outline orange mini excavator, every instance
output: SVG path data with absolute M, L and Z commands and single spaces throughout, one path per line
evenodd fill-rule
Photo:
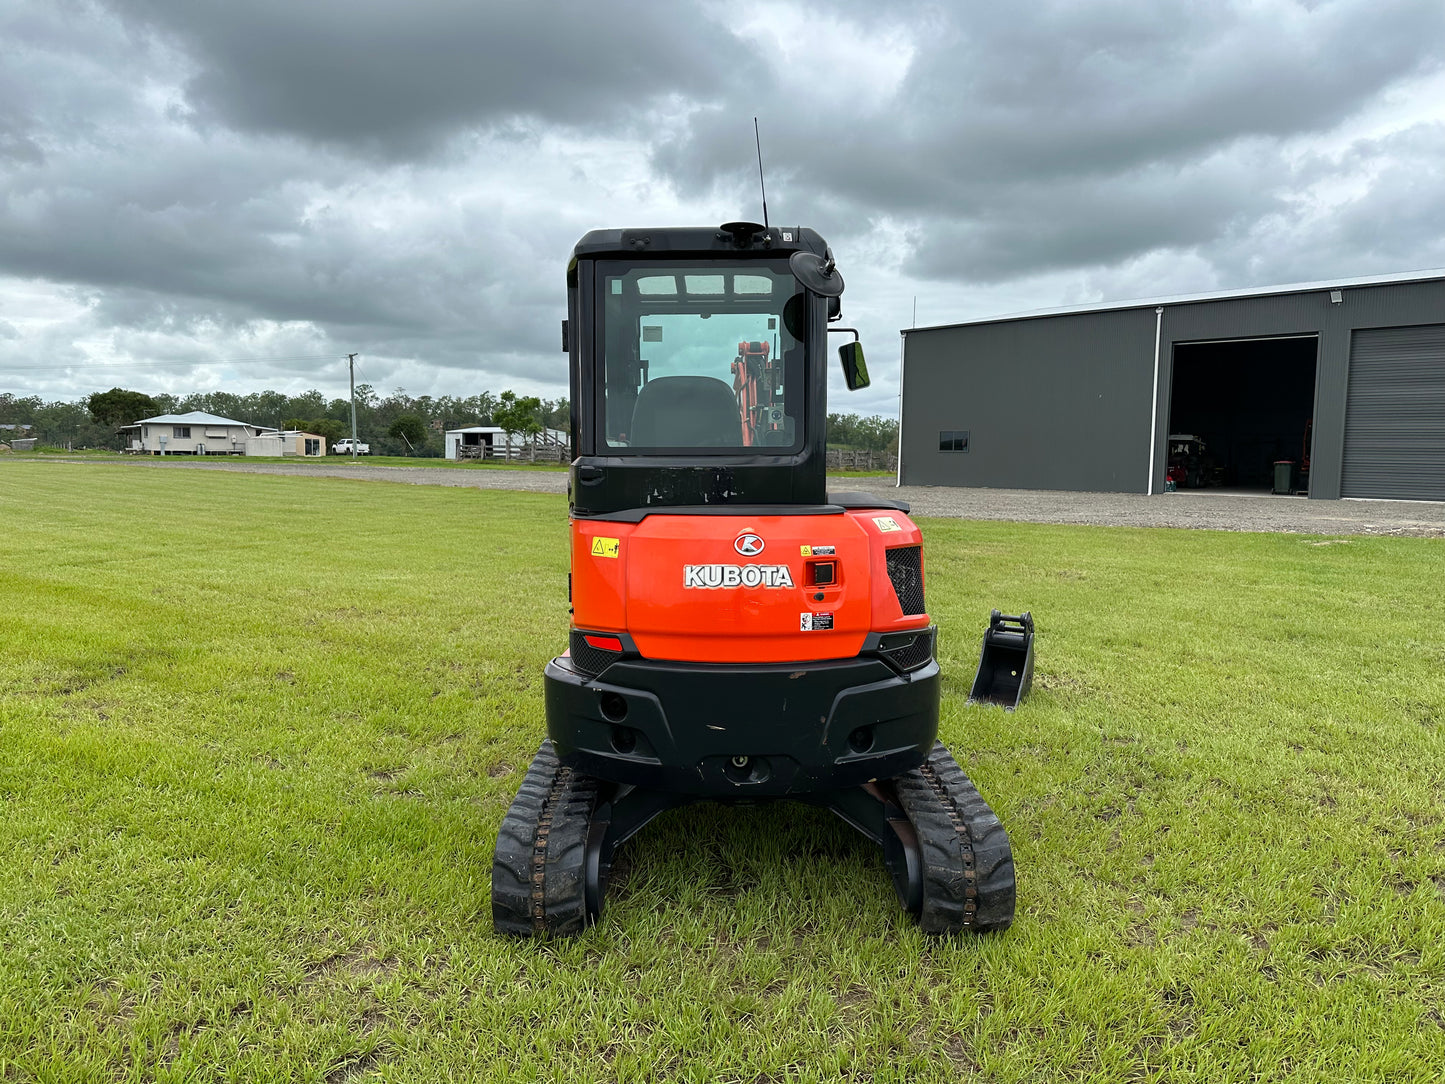
M 499 831 L 493 867 L 493 917 L 498 931 L 522 936 L 578 933 L 601 915 L 613 851 L 665 809 L 696 800 L 794 799 L 825 806 L 880 845 L 900 901 L 929 933 L 1002 930 L 1013 920 L 1015 884 L 1008 834 L 938 738 L 940 693 L 934 626 L 925 608 L 921 535 L 901 503 L 867 493 L 827 493 L 825 479 L 827 336 L 837 318 L 843 282 L 824 239 L 811 230 L 736 222 L 721 227 L 593 231 L 577 244 L 567 274 L 573 463 L 570 481 L 572 625 L 569 650 L 545 667 L 547 734 Z M 856 333 L 838 350 L 849 389 L 867 386 L 863 353 Z

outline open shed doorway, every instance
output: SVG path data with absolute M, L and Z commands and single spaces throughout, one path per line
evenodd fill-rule
M 1318 352 L 1318 335 L 1174 344 L 1166 472 L 1179 488 L 1219 488 L 1243 492 L 1275 493 L 1278 462 L 1290 461 L 1288 492 L 1307 493 Z

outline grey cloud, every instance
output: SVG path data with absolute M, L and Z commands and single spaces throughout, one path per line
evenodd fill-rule
M 1245 223 L 1200 245 L 1200 249 L 1231 285 L 1255 285 L 1396 272 L 1445 266 L 1445 237 L 1439 225 L 1445 218 L 1445 193 L 1437 182 L 1445 152 L 1445 123 L 1415 125 L 1383 138 L 1357 141 L 1338 159 L 1311 160 L 1305 167 L 1316 178 L 1369 176 L 1368 184 L 1352 186 L 1352 194 L 1321 209 L 1308 199 L 1291 200 L 1275 214 Z
M 1259 166 L 1243 154 L 1242 159 L 1215 159 L 1181 174 L 1166 166 L 1149 167 L 1117 177 L 1087 178 L 1071 184 L 1021 183 L 996 191 L 982 191 L 973 206 L 986 206 L 986 211 L 927 231 L 919 237 L 903 270 L 919 277 L 973 281 L 1121 261 L 1151 250 L 1200 246 L 1228 231 L 1233 223 L 1279 213 L 1286 207 L 1277 192 L 1257 187 Z
M 957 5 L 918 9 L 848 0 L 806 9 L 651 3 L 541 5 L 181 0 L 15 0 L 0 16 L 0 275 L 70 285 L 87 307 L 42 332 L 6 309 L 21 337 L 4 337 L 0 362 L 40 355 L 71 365 L 102 340 L 116 353 L 178 368 L 189 357 L 210 373 L 239 355 L 363 352 L 370 382 L 389 388 L 392 373 L 433 372 L 438 393 L 452 380 L 531 380 L 566 386 L 555 326 L 562 315 L 562 266 L 586 227 L 668 221 L 674 215 L 759 216 L 750 117 L 760 115 L 772 220 L 813 224 L 832 240 L 852 284 L 845 306 L 876 352 L 889 340 L 917 291 L 942 319 L 953 297 L 994 297 L 1029 308 L 1140 287 L 1167 265 L 1171 292 L 1441 264 L 1440 126 L 1421 125 L 1339 151 L 1310 153 L 1317 140 L 1438 67 L 1445 11 L 1438 2 L 1199 5 L 1057 2 L 1024 10 Z M 294 380 L 334 378 L 334 362 L 273 370 Z M 825 43 L 852 37 L 861 65 L 828 57 Z M 885 363 L 875 363 L 879 394 L 890 386 Z
M 560 124 L 622 123 L 661 96 L 706 98 L 761 70 L 721 26 L 690 5 L 627 0 L 618 3 L 460 4 L 444 0 L 417 0 L 403 5 L 377 0 L 262 0 L 245 4 L 188 0 L 114 0 L 117 11 L 179 45 L 200 68 L 187 84 L 187 96 L 201 123 L 217 123 L 252 132 L 284 134 L 396 159 L 430 153 L 455 132 L 527 117 Z
M 904 267 L 926 276 L 985 278 L 1101 264 L 1163 247 L 1196 244 L 1237 218 L 1277 214 L 1281 192 L 1298 181 L 1283 145 L 1290 140 L 1331 130 L 1399 82 L 1440 67 L 1445 10 L 1435 1 L 1394 5 L 1332 3 L 1311 11 L 1285 4 L 1250 7 L 1056 3 L 1044 9 L 959 8 L 915 38 L 916 53 L 895 98 L 844 124 L 787 125 L 768 147 L 778 202 L 801 207 L 819 197 L 845 207 L 844 222 L 871 224 L 881 216 L 921 223 L 918 252 Z M 681 184 L 725 183 L 742 192 L 746 183 L 735 114 L 720 106 L 697 113 L 689 127 L 655 149 L 654 163 Z M 1240 166 L 1217 188 L 1221 158 Z

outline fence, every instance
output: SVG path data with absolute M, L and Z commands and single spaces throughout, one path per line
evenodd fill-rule
M 505 460 L 525 462 L 566 463 L 571 461 L 570 448 L 564 444 L 527 444 L 515 445 L 505 441 L 498 444 L 457 445 L 455 457 L 459 460 Z
M 459 445 L 456 450 L 457 460 L 506 460 L 526 462 L 567 463 L 571 458 L 570 448 L 564 444 L 530 444 L 514 445 L 505 441 L 498 444 Z M 886 452 L 837 450 L 827 450 L 825 462 L 827 469 L 854 471 L 896 470 L 898 461 L 896 454 Z
M 833 449 L 826 452 L 826 467 L 830 470 L 868 471 L 879 470 L 896 470 L 898 461 L 896 454 L 886 452 L 837 450 Z

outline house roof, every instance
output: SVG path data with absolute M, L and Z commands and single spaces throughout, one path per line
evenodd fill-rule
M 242 427 L 253 429 L 262 428 L 254 424 L 221 417 L 201 411 L 193 411 L 183 414 L 169 414 L 142 419 L 134 424 L 144 424 L 149 423 L 164 424 L 227 426 Z

